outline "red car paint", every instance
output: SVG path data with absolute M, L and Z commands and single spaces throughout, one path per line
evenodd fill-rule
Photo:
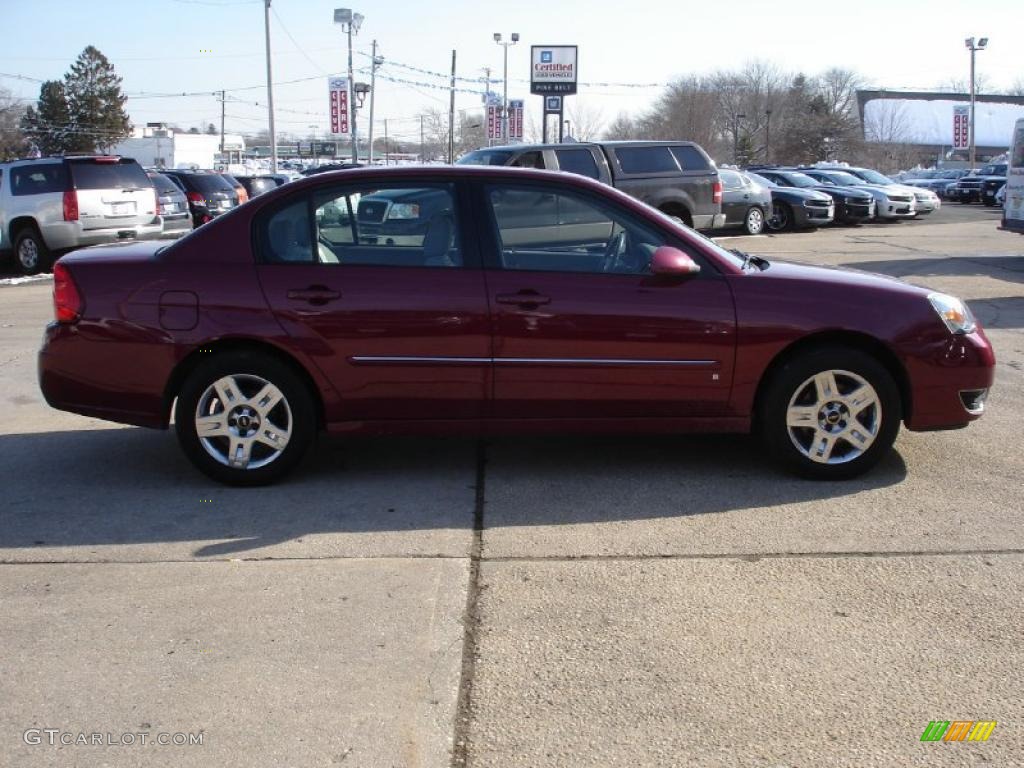
M 868 348 L 886 364 L 902 388 L 905 426 L 917 430 L 961 427 L 977 417 L 963 407 L 958 392 L 992 386 L 995 356 L 983 331 L 951 335 L 927 301 L 928 291 L 890 278 L 853 271 L 773 261 L 766 269 L 744 269 L 688 229 L 622 193 L 579 176 L 521 169 L 458 166 L 438 168 L 360 169 L 321 174 L 275 189 L 224 215 L 171 246 L 142 242 L 85 249 L 60 259 L 83 298 L 79 321 L 48 326 L 39 358 L 40 387 L 55 408 L 130 424 L 166 429 L 176 391 L 195 360 L 231 345 L 261 345 L 291 359 L 303 370 L 317 393 L 324 426 L 334 432 L 625 431 L 748 431 L 755 415 L 758 391 L 772 363 L 807 342 L 833 340 Z M 257 264 L 254 254 L 253 222 L 285 199 L 344 183 L 422 183 L 430 180 L 456 184 L 464 268 Z M 700 275 L 680 276 L 505 271 L 499 268 L 481 184 L 490 182 L 528 183 L 587 193 L 644 220 L 702 266 Z M 310 290 L 338 296 L 324 305 L 310 299 Z

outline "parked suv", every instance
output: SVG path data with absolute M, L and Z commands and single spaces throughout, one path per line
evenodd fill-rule
M 1008 166 L 1006 162 L 999 164 L 989 164 L 972 174 L 962 177 L 957 184 L 955 198 L 962 204 L 974 202 L 980 202 L 986 205 L 996 205 L 996 193 L 1006 183 Z
M 164 170 L 164 174 L 173 181 L 185 192 L 191 213 L 194 227 L 198 227 L 219 215 L 239 205 L 239 198 L 233 185 L 220 174 L 212 171 Z
M 614 187 L 697 229 L 718 229 L 726 226 L 726 218 L 722 211 L 722 185 L 715 164 L 698 144 L 682 141 L 617 141 L 596 143 L 517 145 L 480 149 L 463 156 L 457 164 L 512 166 L 563 171 L 583 175 Z
M 156 171 L 147 171 L 148 175 L 156 189 L 158 197 L 158 211 L 163 221 L 163 229 L 162 238 L 177 238 L 192 231 L 193 227 L 187 199 L 184 192 L 164 174 Z
M 156 239 L 162 234 L 162 221 L 158 214 L 155 188 L 145 172 L 134 159 L 111 156 L 68 156 L 20 160 L 0 164 L 0 251 L 13 252 L 17 268 L 26 275 L 46 269 L 62 253 L 80 247 L 129 239 Z

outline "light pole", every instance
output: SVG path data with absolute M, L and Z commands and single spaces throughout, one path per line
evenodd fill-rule
M 375 79 L 377 68 L 384 64 L 384 57 L 377 55 L 377 41 L 373 39 L 372 46 L 370 97 L 369 127 L 368 134 L 368 161 L 369 165 L 373 165 L 374 149 L 374 124 L 375 86 Z
M 309 124 L 307 127 L 311 129 L 312 135 L 311 146 L 310 148 L 312 157 L 317 161 L 316 164 L 319 165 L 319 157 L 317 143 L 317 138 L 316 134 L 318 126 L 315 124 Z
M 353 68 L 353 47 L 352 40 L 353 34 L 357 34 L 364 19 L 363 15 L 346 8 L 341 8 L 334 11 L 334 22 L 342 25 L 343 32 L 347 35 L 348 61 L 348 95 L 349 129 L 351 133 L 352 151 L 352 163 L 358 162 L 357 135 L 355 121 L 355 105 L 354 98 L 355 94 Z
M 765 109 L 766 118 L 765 141 L 765 162 L 770 164 L 770 120 L 772 113 L 771 109 Z
M 519 33 L 511 33 L 509 41 L 503 41 L 501 33 L 494 33 L 493 37 L 495 42 L 504 48 L 503 102 L 502 103 L 502 138 L 504 143 L 508 144 L 508 49 L 519 41 Z
M 980 38 L 976 44 L 974 36 L 965 40 L 965 45 L 970 51 L 970 129 L 969 152 L 969 166 L 972 171 L 975 166 L 976 149 L 975 134 L 975 56 L 977 51 L 982 50 L 987 46 L 988 38 L 984 37 Z
M 265 0 L 265 38 L 267 82 L 269 125 L 269 133 L 271 149 L 271 173 L 277 174 L 277 157 L 276 136 L 274 118 L 271 55 L 270 26 L 269 19 L 271 0 Z

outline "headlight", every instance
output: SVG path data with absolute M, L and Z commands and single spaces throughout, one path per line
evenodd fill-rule
M 387 217 L 389 219 L 414 219 L 419 218 L 420 208 L 419 204 L 393 204 L 391 207 Z
M 955 297 L 939 293 L 932 293 L 927 296 L 929 301 L 950 332 L 956 334 L 966 334 L 971 333 L 977 328 L 975 319 L 970 310 L 964 302 Z

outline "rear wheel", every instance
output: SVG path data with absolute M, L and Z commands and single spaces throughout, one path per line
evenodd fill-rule
M 757 207 L 751 207 L 747 213 L 744 222 L 744 229 L 748 235 L 757 235 L 763 232 L 765 224 L 765 217 L 761 208 Z
M 38 231 L 33 227 L 27 227 L 20 230 L 15 238 L 14 251 L 16 266 L 23 275 L 32 275 L 50 267 L 50 253 Z
M 315 430 L 315 413 L 312 397 L 306 386 L 288 366 L 270 356 L 245 352 L 234 352 L 220 355 L 202 363 L 187 379 L 179 394 L 175 411 L 175 427 L 181 447 L 194 465 L 211 478 L 226 484 L 248 486 L 269 484 L 283 477 L 299 463 L 311 443 Z
M 793 359 L 776 372 L 764 393 L 760 406 L 762 437 L 770 453 L 796 474 L 813 479 L 847 479 L 861 474 L 876 464 L 890 449 L 896 437 L 902 417 L 899 391 L 891 375 L 874 357 L 855 349 L 830 346 L 811 351 Z

